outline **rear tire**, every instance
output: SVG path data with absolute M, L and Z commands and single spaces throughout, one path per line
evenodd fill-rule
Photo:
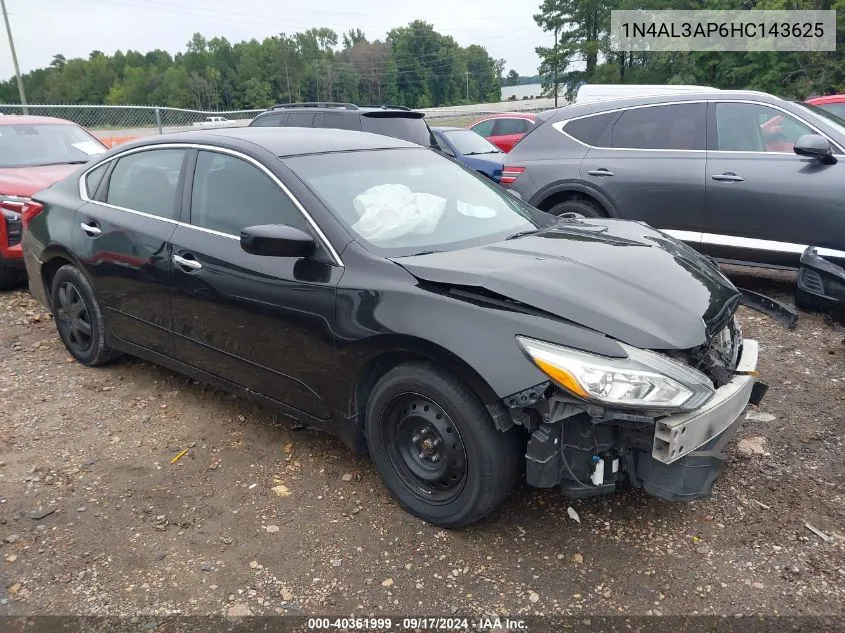
M 375 386 L 366 405 L 365 430 L 371 456 L 386 486 L 402 507 L 419 518 L 445 528 L 459 528 L 479 520 L 496 509 L 512 488 L 518 476 L 520 463 L 519 443 L 514 432 L 502 433 L 495 428 L 492 419 L 480 400 L 466 385 L 439 366 L 425 362 L 413 362 L 398 366 L 386 374 Z
M 106 364 L 121 354 L 106 345 L 105 334 L 106 330 L 102 312 L 86 277 L 73 265 L 64 265 L 55 274 L 52 281 L 51 298 L 53 313 L 59 334 L 67 350 L 76 360 L 85 365 L 92 366 Z
M 551 215 L 560 216 L 566 213 L 576 213 L 588 218 L 597 218 L 608 217 L 607 213 L 596 203 L 590 200 L 583 198 L 571 198 L 555 205 L 548 211 Z
M 26 278 L 25 273 L 20 269 L 11 267 L 1 262 L 0 263 L 0 290 L 8 290 L 24 286 Z

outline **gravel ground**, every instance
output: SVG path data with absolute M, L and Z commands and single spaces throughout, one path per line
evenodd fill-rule
M 631 490 L 609 497 L 569 502 L 557 492 L 518 488 L 492 518 L 462 531 L 447 532 L 412 518 L 392 502 L 368 460 L 354 458 L 337 440 L 282 420 L 250 404 L 141 361 L 126 358 L 105 368 L 87 369 L 69 360 L 49 316 L 26 292 L 0 293 L 0 614 L 358 614 L 738 614 L 842 614 L 845 610 L 845 330 L 816 315 L 802 314 L 797 330 L 788 331 L 768 317 L 742 307 L 740 317 L 746 335 L 761 340 L 760 372 L 771 388 L 759 410 L 751 410 L 730 450 L 729 462 L 710 500 L 673 505 Z M 737 273 L 740 284 L 787 296 L 788 278 Z M 579 524 L 566 514 L 570 504 L 580 516 Z

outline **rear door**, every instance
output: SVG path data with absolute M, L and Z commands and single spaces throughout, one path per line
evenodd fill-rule
M 172 351 L 172 329 L 169 281 L 170 238 L 176 228 L 181 190 L 184 184 L 186 148 L 151 148 L 125 154 L 112 162 L 95 194 L 92 181 L 88 180 L 93 197 L 79 209 L 74 229 L 73 246 L 94 285 L 112 333 L 123 340 L 169 356 Z
M 529 120 L 522 118 L 512 118 L 502 117 L 494 119 L 494 125 L 492 135 L 488 140 L 505 152 L 509 152 L 528 130 L 531 125 Z
M 243 227 L 266 224 L 289 224 L 314 235 L 312 227 L 287 191 L 260 165 L 244 155 L 199 149 L 191 183 L 189 212 L 172 237 L 173 312 L 176 356 L 184 362 L 316 418 L 325 419 L 332 415 L 328 399 L 334 383 L 332 326 L 334 319 L 335 288 L 344 269 L 309 258 L 270 257 L 248 254 L 240 246 L 239 235 Z
M 845 156 L 838 146 L 832 144 L 839 160 L 834 164 L 825 164 L 814 158 L 795 155 L 793 145 L 801 135 L 821 133 L 808 122 L 769 104 L 725 101 L 711 103 L 710 149 L 707 155 L 706 210 L 701 249 L 715 257 L 730 260 L 747 261 L 778 266 L 797 266 L 800 254 L 808 244 L 837 249 L 840 258 L 845 256 Z
M 582 179 L 605 194 L 612 202 L 621 218 L 644 221 L 697 247 L 703 220 L 705 197 L 706 132 L 706 102 L 659 105 L 625 109 L 603 133 L 598 145 L 591 148 L 580 165 L 580 175 Z

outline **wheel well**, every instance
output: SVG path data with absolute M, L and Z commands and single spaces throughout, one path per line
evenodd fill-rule
M 74 263 L 66 258 L 61 256 L 57 256 L 42 264 L 41 275 L 45 290 L 45 296 L 48 302 L 51 302 L 51 292 L 53 279 L 56 273 L 62 266 Z
M 441 366 L 467 384 L 485 405 L 489 405 L 498 401 L 498 397 L 492 389 L 477 372 L 464 362 L 457 358 L 445 360 L 436 356 L 413 351 L 404 350 L 393 352 L 387 352 L 370 360 L 362 367 L 355 384 L 352 406 L 352 412 L 356 415 L 362 415 L 370 395 L 377 382 L 389 371 L 400 364 L 417 361 L 432 362 Z
M 567 190 L 554 193 L 535 206 L 543 211 L 549 211 L 555 206 L 563 202 L 570 200 L 579 200 L 590 204 L 600 210 L 604 215 L 610 217 L 608 211 L 602 203 L 594 197 L 588 194 L 579 191 Z

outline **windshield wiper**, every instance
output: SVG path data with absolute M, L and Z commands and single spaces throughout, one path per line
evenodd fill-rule
M 494 150 L 490 150 L 492 151 L 476 152 L 471 152 L 464 154 L 465 156 L 478 155 L 483 155 L 497 153 L 502 153 Z
M 533 234 L 540 233 L 541 229 L 534 228 L 536 229 L 527 230 L 518 232 L 507 237 L 506 240 L 510 240 Z
M 429 250 L 427 251 L 421 251 L 412 253 L 408 256 L 412 257 L 438 253 L 443 252 L 441 251 L 433 250 Z

